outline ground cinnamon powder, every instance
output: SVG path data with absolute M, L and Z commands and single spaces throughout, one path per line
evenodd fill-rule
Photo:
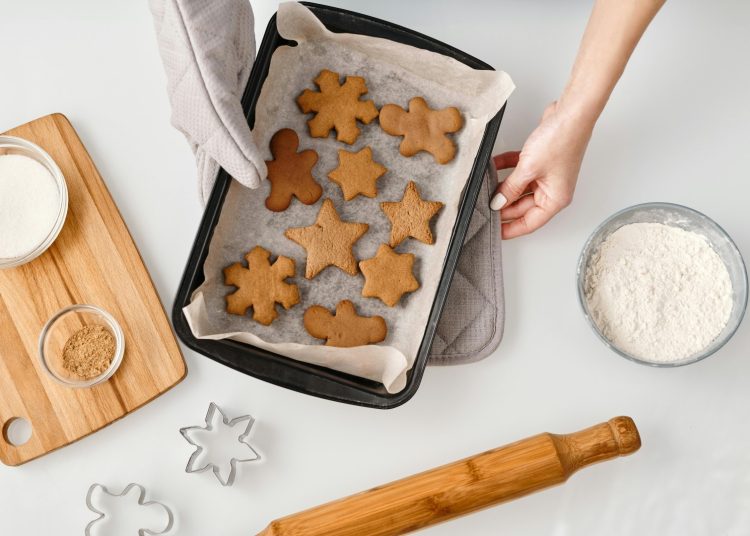
M 62 354 L 63 360 L 63 368 L 70 373 L 82 379 L 90 379 L 101 375 L 109 368 L 115 353 L 116 344 L 114 336 L 106 327 L 99 325 L 90 325 L 82 328 L 73 334 L 65 343 Z

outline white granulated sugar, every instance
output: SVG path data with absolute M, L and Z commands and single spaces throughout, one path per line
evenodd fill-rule
M 677 227 L 658 223 L 636 223 L 623 226 L 608 237 L 590 259 L 585 278 L 585 296 L 591 316 L 606 338 L 622 351 L 645 360 L 656 362 L 669 362 L 682 360 L 706 348 L 719 334 L 727 323 L 732 309 L 732 284 L 725 264 L 703 236 Z
M 30 157 L 13 154 L 0 155 L 0 258 L 14 258 L 29 253 L 47 237 L 53 227 L 59 212 L 59 191 L 54 178 L 45 166 Z

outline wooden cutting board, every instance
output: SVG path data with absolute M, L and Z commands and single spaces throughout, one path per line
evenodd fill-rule
M 157 293 L 129 232 L 97 169 L 67 118 L 60 114 L 51 114 L 11 130 L 5 134 L 24 138 L 42 147 L 57 163 L 65 177 L 69 192 L 69 208 L 64 227 L 54 244 L 41 256 L 26 265 L 0 271 L 0 430 L 4 431 L 14 417 L 26 418 L 32 425 L 31 440 L 20 446 L 11 445 L 0 433 L 0 460 L 7 465 L 19 465 L 80 439 L 121 418 L 160 395 L 181 381 L 186 373 L 185 363 Z M 76 303 L 87 303 L 99 306 L 110 312 L 122 326 L 125 338 L 125 354 L 119 369 L 108 382 L 87 389 L 74 389 L 57 383 L 46 375 L 39 362 L 37 347 L 40 332 L 47 319 L 61 308 Z

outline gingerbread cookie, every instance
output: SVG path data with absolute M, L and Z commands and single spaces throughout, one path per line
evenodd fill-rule
M 456 151 L 456 147 L 453 141 L 446 136 L 447 133 L 456 133 L 463 125 L 463 119 L 458 109 L 454 107 L 437 110 L 432 110 L 421 96 L 410 99 L 408 111 L 394 104 L 388 104 L 382 107 L 379 120 L 381 127 L 386 133 L 396 136 L 404 136 L 400 146 L 400 153 L 405 156 L 410 157 L 423 150 L 431 153 L 439 164 L 446 164 L 454 158 Z
M 357 262 L 352 251 L 353 244 L 369 229 L 368 224 L 345 222 L 341 220 L 330 199 L 325 199 L 314 224 L 308 227 L 287 229 L 284 235 L 307 250 L 307 257 L 305 277 L 311 279 L 328 266 L 336 266 L 351 275 L 357 275 Z
M 268 209 L 277 212 L 286 210 L 289 206 L 293 196 L 297 197 L 301 202 L 307 205 L 314 204 L 322 195 L 322 187 L 313 179 L 312 170 L 318 159 L 317 153 L 313 150 L 304 150 L 298 153 L 299 140 L 298 136 L 294 130 L 285 128 L 280 130 L 274 134 L 270 142 L 270 149 L 274 159 L 266 162 L 268 170 L 268 179 L 271 184 L 271 191 L 265 203 Z
M 354 304 L 348 300 L 342 300 L 336 307 L 335 315 L 323 306 L 313 305 L 305 311 L 303 319 L 305 328 L 313 337 L 326 340 L 326 346 L 351 347 L 377 343 L 383 341 L 388 333 L 385 321 L 381 316 L 366 317 L 357 315 Z
M 430 221 L 444 206 L 442 202 L 426 201 L 421 199 L 415 183 L 410 180 L 400 202 L 381 202 L 381 208 L 391 222 L 391 231 L 390 246 L 395 247 L 405 239 L 411 237 L 427 244 L 434 244 L 434 238 L 430 228 Z
M 339 150 L 339 166 L 328 174 L 329 179 L 340 186 L 345 200 L 349 201 L 360 194 L 372 198 L 376 197 L 378 192 L 376 185 L 377 179 L 387 172 L 387 168 L 373 160 L 371 147 L 366 147 L 358 152 L 351 152 L 344 150 Z
M 414 255 L 409 253 L 401 254 L 396 253 L 387 244 L 381 244 L 375 257 L 360 262 L 359 266 L 365 278 L 365 284 L 362 290 L 362 297 L 377 297 L 387 305 L 391 307 L 395 306 L 404 294 L 417 290 L 420 286 L 413 274 Z
M 239 287 L 236 291 L 226 296 L 227 312 L 238 315 L 245 315 L 249 307 L 253 307 L 253 319 L 264 325 L 270 325 L 278 315 L 274 303 L 279 303 L 287 310 L 300 301 L 299 288 L 294 284 L 286 283 L 285 279 L 295 275 L 295 265 L 294 260 L 280 255 L 272 265 L 269 260 L 270 252 L 257 245 L 245 256 L 248 266 L 246 269 L 241 263 L 236 263 L 224 269 L 225 284 Z
M 347 76 L 344 85 L 340 84 L 339 74 L 328 70 L 322 70 L 315 80 L 315 84 L 320 88 L 319 93 L 306 88 L 297 99 L 298 105 L 303 113 L 317 112 L 315 117 L 308 121 L 309 130 L 312 137 L 324 138 L 328 136 L 331 130 L 335 128 L 337 135 L 337 140 L 349 144 L 353 144 L 361 131 L 356 125 L 357 118 L 366 125 L 378 116 L 377 108 L 372 100 L 362 101 L 360 97 L 368 92 L 364 78 L 355 76 Z

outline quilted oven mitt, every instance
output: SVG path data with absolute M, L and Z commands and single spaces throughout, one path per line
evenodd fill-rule
M 154 19 L 159 47 L 167 77 L 168 92 L 172 108 L 172 124 L 186 136 L 196 156 L 201 201 L 204 205 L 209 197 L 220 166 L 241 183 L 255 189 L 266 174 L 264 161 L 255 145 L 241 105 L 241 98 L 255 57 L 254 20 L 249 0 L 149 0 Z M 489 355 L 498 345 L 502 336 L 504 316 L 499 221 L 498 212 L 489 210 L 489 199 L 497 183 L 496 174 L 490 163 L 483 184 L 431 350 L 430 363 L 434 365 L 451 365 L 476 361 Z
M 220 166 L 239 182 L 250 188 L 256 188 L 266 173 L 264 160 L 255 145 L 241 105 L 241 99 L 255 56 L 254 19 L 248 0 L 149 0 L 154 20 L 158 43 L 167 78 L 167 88 L 172 109 L 171 123 L 185 135 L 196 156 L 200 197 L 203 204 L 208 200 Z

